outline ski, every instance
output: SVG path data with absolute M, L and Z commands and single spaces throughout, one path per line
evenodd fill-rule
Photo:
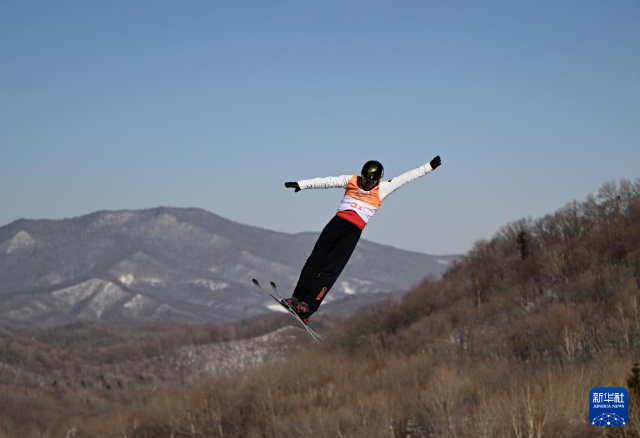
M 321 336 L 310 327 L 301 320 L 294 310 L 290 308 L 286 302 L 280 295 L 277 291 L 275 284 L 271 282 L 272 288 L 277 295 L 277 297 L 275 296 L 261 285 L 256 279 L 252 279 L 253 284 L 260 290 L 266 294 L 271 298 L 277 302 L 287 310 L 289 314 L 295 318 L 306 330 L 310 335 L 316 342 L 320 342 L 319 338 L 320 339 L 325 339 Z

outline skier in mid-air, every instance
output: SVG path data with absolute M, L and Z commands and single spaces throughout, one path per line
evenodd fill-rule
M 441 163 L 441 157 L 437 156 L 428 163 L 387 181 L 382 181 L 384 170 L 380 162 L 373 160 L 366 162 L 361 171 L 361 175 L 345 175 L 337 177 L 317 178 L 285 183 L 285 187 L 294 188 L 296 193 L 303 189 L 334 188 L 346 188 L 337 213 L 324 228 L 303 268 L 291 298 L 286 299 L 287 303 L 306 324 L 311 315 L 317 311 L 320 305 L 346 265 L 357 244 L 363 229 L 381 205 L 384 199 L 400 187 L 436 169 Z

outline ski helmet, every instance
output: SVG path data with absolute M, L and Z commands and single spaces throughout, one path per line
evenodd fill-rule
M 380 181 L 384 175 L 384 169 L 382 165 L 379 161 L 371 160 L 366 162 L 362 169 L 361 174 L 362 188 L 366 190 L 370 190 L 374 188 Z

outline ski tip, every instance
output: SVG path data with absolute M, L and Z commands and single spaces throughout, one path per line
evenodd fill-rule
M 276 284 L 272 281 L 271 283 L 270 281 L 270 284 L 272 288 L 276 288 Z
M 253 284 L 257 286 L 259 285 L 259 283 L 255 278 L 253 279 L 252 280 Z

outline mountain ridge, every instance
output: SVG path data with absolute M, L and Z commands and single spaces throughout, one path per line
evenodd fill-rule
M 41 219 L 20 219 L 0 228 L 0 316 L 8 322 L 52 325 L 80 320 L 135 321 L 142 322 L 166 318 L 187 322 L 228 322 L 267 312 L 268 308 L 249 283 L 255 277 L 276 281 L 283 291 L 292 290 L 301 269 L 319 233 L 307 232 L 290 234 L 235 222 L 200 208 L 157 207 L 143 210 L 102 210 L 82 216 L 59 220 Z M 350 295 L 405 290 L 428 275 L 439 277 L 457 256 L 424 254 L 379 244 L 363 239 L 331 294 L 332 300 Z

